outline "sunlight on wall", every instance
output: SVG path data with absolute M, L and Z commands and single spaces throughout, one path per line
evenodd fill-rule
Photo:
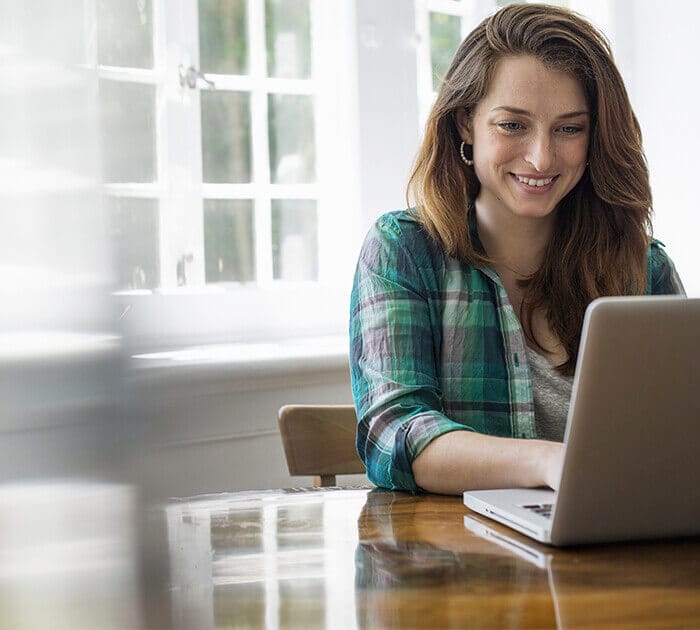
M 0 377 L 0 519 L 0 596 L 3 628 L 118 628 L 139 626 L 136 539 L 133 532 L 136 503 L 133 487 L 104 482 L 118 477 L 123 436 L 118 435 L 119 360 L 120 342 L 114 331 L 108 298 L 110 287 L 110 250 L 102 210 L 97 138 L 96 76 L 82 67 L 84 43 L 82 3 L 34 0 L 30 3 L 0 2 L 0 162 Z
M 634 67 L 631 95 L 642 128 L 651 177 L 655 215 L 655 235 L 666 245 L 690 296 L 700 297 L 700 250 L 697 245 L 697 235 L 700 230 L 700 216 L 697 190 L 700 137 L 700 127 L 696 124 L 698 104 L 700 100 L 700 85 L 696 79 L 700 50 L 695 26 L 700 18 L 700 5 L 690 0 L 680 0 L 669 5 L 669 10 L 650 0 L 634 2 L 634 18 L 635 36 L 631 50 Z M 623 2 L 619 2 L 619 8 L 624 11 Z M 618 20 L 625 20 L 624 13 Z

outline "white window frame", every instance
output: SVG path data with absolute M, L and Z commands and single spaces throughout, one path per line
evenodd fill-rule
M 311 0 L 313 47 L 312 71 L 316 83 L 264 78 L 264 41 L 257 43 L 258 55 L 251 55 L 251 77 L 209 76 L 221 88 L 252 87 L 253 132 L 264 140 L 253 150 L 255 184 L 202 184 L 201 172 L 199 98 L 196 93 L 184 94 L 179 85 L 178 65 L 199 65 L 197 0 L 154 0 L 154 71 L 109 71 L 113 75 L 158 82 L 157 152 L 168 161 L 158 160 L 158 184 L 110 185 L 109 194 L 160 199 L 160 288 L 154 291 L 119 292 L 116 297 L 125 333 L 139 348 L 177 346 L 194 343 L 252 341 L 316 335 L 341 335 L 346 333 L 350 286 L 359 246 L 369 224 L 379 213 L 405 207 L 404 189 L 425 119 L 434 98 L 431 84 L 429 11 L 438 11 L 461 16 L 463 37 L 496 6 L 494 0 L 419 0 L 409 4 L 402 0 L 334 0 Z M 203 198 L 245 198 L 256 199 L 258 283 L 204 285 Z M 318 183 L 304 186 L 271 185 L 267 179 L 267 93 L 278 89 L 290 93 L 309 93 L 315 96 L 316 163 Z M 318 282 L 273 281 L 269 223 L 272 198 L 317 198 L 319 275 Z M 250 37 L 263 38 L 262 0 L 248 0 Z M 175 273 L 178 257 L 193 253 L 187 272 L 191 285 L 178 288 Z M 585 13 L 589 4 L 605 17 L 609 0 L 570 2 L 571 7 Z M 191 99 L 197 112 L 176 128 L 173 121 L 182 119 L 182 103 Z M 188 165 L 176 170 L 169 165 Z
M 420 44 L 418 51 L 419 112 L 421 128 L 423 127 L 436 97 L 436 93 L 433 89 L 432 82 L 431 45 L 430 28 L 430 13 L 439 13 L 459 17 L 461 21 L 461 38 L 465 38 L 473 28 L 496 9 L 496 0 L 416 0 L 416 28 Z
M 254 184 L 206 184 L 202 182 L 200 98 L 197 92 L 179 86 L 179 65 L 199 67 L 198 0 L 153 0 L 154 69 L 148 70 L 97 67 L 97 50 L 94 38 L 89 56 L 100 77 L 156 84 L 157 183 L 149 184 L 109 184 L 104 187 L 107 196 L 158 199 L 160 288 L 150 291 L 120 291 L 115 295 L 125 336 L 139 347 L 160 347 L 193 343 L 246 341 L 307 335 L 345 334 L 353 267 L 364 227 L 359 211 L 357 144 L 350 139 L 357 135 L 357 108 L 353 99 L 355 70 L 354 9 L 352 2 L 327 3 L 322 0 L 310 0 L 312 39 L 312 79 L 297 80 L 266 78 L 263 0 L 247 0 L 250 46 L 250 76 L 207 75 L 219 89 L 250 89 L 252 135 L 258 139 L 253 149 Z M 245 198 L 254 200 L 256 228 L 256 283 L 204 284 L 203 200 Z M 317 184 L 287 185 L 269 183 L 267 127 L 267 95 L 271 93 L 309 94 L 314 97 Z M 270 217 L 272 199 L 317 199 L 319 281 L 273 281 Z M 187 266 L 188 286 L 177 286 L 176 268 L 179 257 L 192 257 Z M 94 0 L 86 0 L 86 23 L 95 24 Z
M 497 10 L 496 0 L 416 0 L 416 28 L 419 43 L 418 58 L 419 108 L 421 129 L 424 125 L 436 96 L 432 88 L 432 75 L 430 29 L 430 12 L 436 12 L 461 18 L 461 34 L 462 40 L 485 18 Z M 562 5 L 586 16 L 610 38 L 613 39 L 612 29 L 613 25 L 611 0 L 565 0 L 558 2 L 549 2 L 549 4 Z M 526 0 L 532 3 L 548 0 Z

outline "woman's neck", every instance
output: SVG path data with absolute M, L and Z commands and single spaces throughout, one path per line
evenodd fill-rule
M 492 211 L 477 200 L 475 204 L 478 233 L 487 254 L 495 263 L 497 268 L 501 267 L 513 273 L 515 277 L 527 277 L 536 272 L 541 266 L 545 250 L 554 230 L 555 213 L 540 218 L 530 217 L 520 217 L 508 212 Z

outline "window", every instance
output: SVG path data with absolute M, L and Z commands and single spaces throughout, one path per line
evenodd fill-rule
M 466 0 L 418 0 L 416 14 L 417 30 L 421 44 L 418 53 L 419 106 L 421 125 L 426 120 L 441 82 L 460 43 L 477 24 L 503 3 L 492 0 L 485 2 L 478 2 Z
M 353 155 L 334 157 L 341 138 L 354 134 L 353 122 L 340 103 L 348 50 L 338 45 L 337 30 L 348 28 L 342 20 L 349 7 L 331 7 L 319 0 L 94 0 L 92 17 L 97 25 L 97 44 L 89 55 L 99 74 L 103 170 L 120 299 L 128 303 L 132 323 L 153 320 L 147 336 L 168 338 L 168 332 L 191 330 L 195 339 L 214 329 L 229 340 L 288 333 L 293 329 L 342 331 L 347 313 L 342 296 L 349 286 L 358 243 L 356 223 L 350 211 L 351 195 L 343 195 L 343 182 L 352 166 Z M 219 295 L 201 314 L 203 300 L 185 299 L 193 294 Z M 212 306 L 229 323 L 211 327 Z
M 203 0 L 178 3 L 181 16 L 196 17 L 179 32 L 168 30 L 179 8 L 146 0 L 126 3 L 116 0 L 96 0 L 98 35 L 97 58 L 100 75 L 100 108 L 103 119 L 103 166 L 119 259 L 117 263 L 118 282 L 121 289 L 150 289 L 221 283 L 253 283 L 264 285 L 276 280 L 318 281 L 318 204 L 315 96 L 317 90 L 312 59 L 312 3 L 308 0 Z M 191 58 L 183 54 L 178 65 L 178 86 L 167 58 L 168 48 L 180 44 L 179 39 L 200 42 Z
M 157 142 L 160 135 L 156 113 L 162 97 L 163 87 L 158 74 L 154 46 L 155 34 L 153 5 L 150 0 L 127 3 L 110 0 L 95 0 L 94 11 L 97 27 L 97 46 L 88 51 L 89 61 L 98 66 L 102 170 L 114 249 L 117 255 L 115 273 L 119 287 L 133 289 L 152 289 L 159 286 L 161 273 L 160 212 L 163 197 L 160 186 L 164 177 Z
M 422 44 L 419 48 L 418 74 L 419 78 L 420 117 L 421 125 L 426 120 L 440 84 L 461 41 L 485 18 L 499 8 L 520 0 L 417 0 L 417 31 Z M 608 1 L 600 2 L 593 0 L 561 0 L 546 3 L 566 7 L 586 15 L 605 31 L 609 32 L 610 19 Z
M 117 259 L 116 273 L 126 332 L 149 346 L 221 340 L 231 341 L 345 332 L 352 269 L 371 214 L 401 207 L 408 166 L 418 145 L 419 120 L 425 120 L 441 77 L 461 40 L 497 3 L 460 0 L 419 0 L 398 14 L 377 5 L 301 0 L 89 0 L 98 36 L 90 57 L 99 74 L 105 189 Z M 416 48 L 403 45 L 407 41 L 420 41 Z
M 311 6 L 309 0 L 269 0 L 253 3 L 212 0 L 199 0 L 200 69 L 211 82 L 201 92 L 201 141 L 204 212 L 204 255 L 206 283 L 249 282 L 265 285 L 275 280 L 318 281 L 318 205 L 315 96 L 317 89 L 312 68 Z

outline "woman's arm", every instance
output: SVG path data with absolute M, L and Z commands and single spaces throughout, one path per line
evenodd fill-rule
M 436 364 L 441 340 L 440 314 L 432 307 L 430 297 L 439 293 L 440 253 L 430 249 L 429 236 L 403 213 L 389 213 L 379 219 L 367 235 L 358 261 L 351 298 L 350 335 L 351 344 L 350 361 L 353 395 L 358 418 L 357 450 L 366 467 L 368 478 L 378 486 L 414 492 L 419 490 L 412 471 L 412 462 L 428 443 L 440 435 L 470 428 L 444 415 Z
M 442 290 L 439 253 L 432 252 L 427 236 L 408 220 L 385 214 L 368 234 L 358 262 L 352 296 L 350 324 L 351 350 L 350 362 L 354 399 L 358 417 L 357 447 L 371 481 L 382 487 L 412 491 L 421 490 L 457 494 L 467 489 L 482 488 L 555 485 L 558 480 L 557 460 L 561 445 L 536 440 L 503 438 L 477 433 L 474 427 L 456 422 L 444 414 L 437 365 L 441 340 L 440 313 L 434 302 Z
M 541 440 L 520 439 L 491 436 L 469 431 L 455 431 L 436 438 L 423 450 L 413 462 L 412 468 L 417 485 L 426 491 L 443 494 L 460 494 L 466 490 L 518 487 L 530 487 L 547 486 L 557 489 L 561 472 L 564 450 L 564 444 Z

